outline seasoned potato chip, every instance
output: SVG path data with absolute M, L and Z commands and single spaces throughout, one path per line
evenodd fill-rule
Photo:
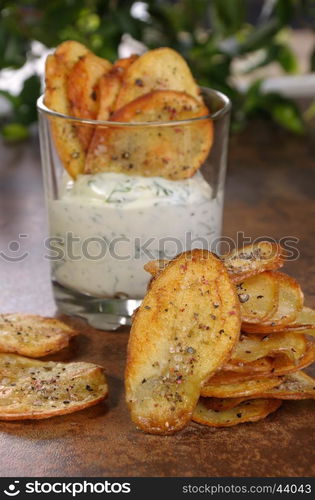
M 108 391 L 106 380 L 102 367 L 91 363 L 81 362 L 66 363 L 37 361 L 12 354 L 0 354 L 0 420 L 10 420 L 43 419 L 78 411 L 96 404 L 106 398 Z
M 276 335 L 265 336 L 257 335 L 241 335 L 239 342 L 235 345 L 231 357 L 231 361 L 247 363 L 268 356 L 272 357 L 280 353 L 284 354 L 294 361 L 299 360 L 304 354 L 306 350 L 306 337 L 302 334 L 299 335 L 288 332 L 284 332 Z
M 217 398 L 209 397 L 207 400 L 207 408 L 216 411 L 222 411 L 231 409 L 243 402 L 246 398 Z
M 315 310 L 312 309 L 307 307 L 303 307 L 301 311 L 298 314 L 293 323 L 286 325 L 290 328 L 299 329 L 305 328 L 306 329 L 310 329 L 315 328 Z
M 267 390 L 262 390 L 260 395 L 257 397 L 261 397 L 298 400 L 303 399 L 315 399 L 315 379 L 305 373 L 301 371 L 297 371 L 299 372 L 289 374 L 284 377 L 282 381 L 277 387 L 271 388 Z
M 267 241 L 265 241 L 246 246 L 242 249 L 237 249 L 222 257 L 233 282 L 237 284 L 241 284 L 246 280 L 253 290 L 256 283 L 258 288 L 258 283 L 264 285 L 263 281 L 256 281 L 249 282 L 249 278 L 256 276 L 265 271 L 277 269 L 283 266 L 285 259 L 285 251 L 279 245 L 271 243 Z M 145 270 L 154 276 L 157 273 L 165 267 L 169 261 L 165 259 L 155 260 L 148 262 L 145 266 Z M 270 276 L 265 278 L 266 282 L 270 282 L 272 278 Z M 269 295 L 272 295 L 267 287 Z M 277 302 L 275 297 L 275 303 Z
M 240 382 L 228 383 L 213 383 L 211 377 L 208 381 L 202 388 L 201 392 L 201 396 L 205 397 L 226 398 L 240 398 L 263 393 L 267 390 L 280 385 L 282 378 L 280 377 L 272 377 L 268 378 L 253 378 L 249 380 L 245 380 Z
M 98 88 L 97 88 L 100 78 L 111 70 L 112 64 L 105 59 L 98 57 L 92 53 L 87 53 L 79 59 L 70 71 L 67 82 L 67 91 L 70 107 L 70 114 L 75 117 L 89 119 L 97 119 L 99 104 Z M 93 134 L 93 130 L 92 126 L 82 125 L 76 125 L 77 133 L 85 152 L 89 145 Z
M 172 125 L 172 121 L 191 119 L 205 116 L 209 113 L 206 107 L 195 99 L 182 92 L 166 91 L 156 91 L 141 97 L 130 103 L 113 114 L 111 118 L 112 122 L 125 122 L 129 123 L 146 122 L 169 122 L 164 127 L 147 126 L 128 127 L 124 126 L 98 127 L 94 134 L 86 160 L 85 173 L 94 173 L 102 171 L 115 172 L 147 176 L 160 176 L 175 180 L 191 177 L 202 164 L 206 158 L 212 145 L 213 135 L 213 129 L 212 122 L 208 119 L 195 121 L 190 124 L 180 125 Z
M 146 432 L 160 434 L 170 434 L 184 427 L 190 419 L 198 399 L 202 385 L 225 361 L 239 336 L 239 303 L 234 286 L 230 281 L 226 271 L 219 259 L 206 250 L 194 250 L 179 255 L 152 281 L 148 291 L 133 321 L 129 340 L 127 364 L 125 377 L 126 397 L 134 423 Z
M 222 258 L 232 279 L 236 283 L 240 283 L 245 279 L 258 274 L 264 271 L 274 270 L 283 266 L 286 256 L 285 250 L 280 245 L 266 241 L 262 241 L 244 247 L 240 249 L 236 249 L 225 255 Z
M 285 325 L 273 324 L 260 324 L 256 325 L 247 323 L 243 323 L 242 326 L 243 331 L 250 333 L 261 334 L 269 334 L 273 333 L 277 334 L 284 331 L 288 332 L 288 331 L 292 332 L 308 334 L 309 335 L 314 336 L 315 322 L 315 311 L 312 309 L 307 307 L 303 307 L 301 311 L 297 315 L 296 319 L 292 322 Z
M 101 77 L 98 84 L 98 110 L 97 119 L 101 121 L 109 120 L 115 109 L 115 105 L 122 83 L 124 72 L 128 67 L 138 56 L 133 55 L 128 58 L 120 59 L 112 66 L 112 69 Z
M 75 41 L 67 41 L 58 46 L 54 54 L 48 56 L 46 60 L 45 77 L 46 84 L 44 101 L 46 106 L 52 110 L 66 115 L 70 115 L 70 107 L 67 92 L 67 80 L 70 72 L 78 60 L 89 52 L 87 48 Z M 62 118 L 54 117 L 50 117 L 50 121 L 55 145 L 61 161 L 70 175 L 74 178 L 84 170 L 85 153 L 73 123 Z
M 129 67 L 129 66 L 139 58 L 139 56 L 135 54 L 132 54 L 131 56 L 124 58 L 119 59 L 114 63 L 113 68 L 118 70 L 123 76 L 125 72 Z
M 299 312 L 302 310 L 303 306 L 304 296 L 299 284 L 291 277 L 283 273 L 275 272 L 270 273 L 279 281 L 279 295 L 278 306 L 275 312 L 267 319 L 260 322 L 260 324 L 281 325 L 286 325 L 295 320 Z
M 259 399 L 247 400 L 228 410 L 218 411 L 208 408 L 207 399 L 201 398 L 192 416 L 192 420 L 200 424 L 201 424 L 213 427 L 227 427 L 237 425 L 246 422 L 254 422 L 265 418 L 266 416 L 275 411 L 281 406 L 282 401 L 274 399 Z
M 116 109 L 120 108 L 141 96 L 155 90 L 168 90 L 184 92 L 200 100 L 200 95 L 199 88 L 195 82 L 190 70 L 184 59 L 175 51 L 169 48 L 158 48 L 160 49 L 150 50 L 135 60 L 127 69 L 124 75 L 123 84 L 116 103 Z
M 114 107 L 121 84 L 120 76 L 117 72 L 113 70 L 101 77 L 98 88 L 99 96 L 99 108 L 97 118 L 98 120 L 103 121 L 109 120 L 114 110 Z M 94 133 L 96 137 L 99 132 L 105 130 L 102 128 L 97 128 Z
M 274 314 L 278 307 L 279 295 L 279 281 L 275 276 L 275 274 L 267 271 L 246 279 L 237 285 L 237 291 L 241 305 L 241 312 L 242 322 L 259 323 L 267 319 Z
M 158 260 L 154 260 L 147 262 L 144 266 L 144 270 L 146 271 L 154 277 L 166 267 L 170 261 L 171 260 L 165 259 L 156 259 Z
M 231 371 L 240 373 L 259 374 L 264 373 L 264 372 L 268 373 L 272 370 L 273 366 L 273 359 L 269 357 L 264 357 L 257 360 L 250 362 L 245 363 L 236 361 L 230 359 L 228 362 L 223 365 L 222 370 L 225 371 Z
M 234 364 L 231 362 L 225 364 L 222 370 L 218 371 L 211 379 L 211 383 L 230 383 L 239 382 L 257 377 L 258 378 L 280 376 L 295 372 L 308 366 L 315 361 L 315 347 L 313 342 L 309 341 L 304 354 L 297 362 L 290 360 L 287 356 L 279 355 L 274 358 L 268 358 L 268 357 L 249 363 Z
M 21 314 L 10 313 L 12 314 L 0 314 L 0 352 L 14 353 L 30 357 L 42 357 L 60 350 L 68 345 L 71 337 L 79 333 L 61 321 L 54 318 L 41 317 L 37 315 Z

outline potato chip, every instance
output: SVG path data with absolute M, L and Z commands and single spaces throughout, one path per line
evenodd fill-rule
M 301 311 L 297 315 L 296 319 L 294 321 L 283 326 L 270 324 L 271 325 L 257 325 L 245 323 L 242 324 L 243 331 L 250 333 L 260 334 L 262 335 L 274 333 L 277 334 L 284 331 L 289 332 L 300 334 L 301 333 L 309 335 L 314 336 L 315 324 L 315 311 L 312 309 L 307 307 L 303 307 Z
M 261 241 L 263 242 L 254 243 L 239 249 L 236 249 L 225 255 L 222 258 L 232 279 L 236 283 L 240 283 L 245 279 L 258 274 L 264 271 L 274 270 L 283 266 L 286 256 L 285 250 L 280 245 L 266 241 Z
M 299 372 L 292 373 L 285 376 L 280 384 L 276 387 L 261 391 L 260 397 L 300 400 L 301 399 L 315 399 L 315 379 L 305 373 L 301 371 L 297 371 Z
M 171 260 L 165 259 L 156 259 L 158 260 L 154 260 L 147 262 L 144 266 L 144 270 L 146 271 L 154 277 L 166 267 L 170 261 Z
M 125 71 L 133 61 L 139 57 L 134 55 L 127 58 L 117 60 L 110 71 L 103 75 L 99 81 L 98 88 L 98 92 L 99 96 L 98 101 L 99 105 L 97 119 L 100 121 L 105 121 L 111 119 L 111 116 L 115 109 L 115 105 L 122 83 L 122 79 Z
M 123 84 L 116 103 L 116 110 L 133 101 L 143 95 L 151 92 L 155 90 L 168 90 L 184 92 L 200 100 L 200 92 L 198 87 L 185 60 L 175 51 L 169 48 L 164 47 L 147 52 L 135 60 L 127 69 L 124 75 Z
M 58 351 L 62 349 L 68 345 L 71 337 L 79 333 L 58 319 L 43 317 L 36 315 L 10 313 L 12 314 L 0 314 L 0 352 L 10 353 L 14 353 L 30 357 L 43 357 Z
M 279 280 L 274 275 L 275 273 L 266 271 L 246 279 L 237 285 L 237 291 L 241 305 L 241 313 L 242 321 L 253 323 L 260 323 L 273 315 L 276 311 L 278 307 L 279 295 Z
M 96 404 L 106 398 L 108 391 L 106 380 L 102 367 L 90 363 L 82 362 L 64 363 L 39 361 L 11 354 L 0 354 L 0 420 L 10 420 L 43 419 L 78 411 Z
M 246 422 L 254 422 L 263 419 L 271 413 L 277 410 L 281 406 L 282 401 L 274 399 L 259 399 L 247 400 L 230 409 L 222 411 L 218 411 L 208 408 L 207 403 L 207 399 L 201 398 L 192 416 L 192 420 L 198 423 L 212 427 L 228 427 L 240 424 Z
M 114 63 L 113 68 L 119 71 L 121 75 L 124 75 L 125 71 L 129 68 L 129 66 L 139 58 L 139 56 L 135 54 L 132 54 L 131 56 L 124 58 L 119 59 Z
M 130 103 L 113 114 L 110 121 L 131 123 L 144 122 L 170 122 L 162 127 L 139 126 L 133 127 L 124 126 L 98 127 L 93 137 L 86 160 L 85 173 L 95 173 L 104 171 L 147 176 L 160 176 L 175 180 L 191 177 L 202 164 L 208 155 L 212 144 L 213 136 L 213 128 L 212 123 L 209 119 L 193 121 L 192 123 L 183 125 L 172 125 L 172 121 L 185 120 L 206 116 L 209 112 L 205 106 L 192 97 L 182 92 L 166 91 L 156 91 L 141 97 Z
M 114 107 L 121 84 L 120 78 L 116 71 L 111 71 L 105 75 L 101 77 L 98 88 L 99 96 L 99 107 L 97 119 L 101 121 L 105 121 L 111 119 L 111 115 L 114 111 Z M 93 134 L 98 134 L 100 130 L 105 130 L 101 127 L 99 125 Z
M 75 41 L 68 41 L 59 45 L 53 55 L 49 55 L 46 60 L 45 77 L 46 86 L 44 100 L 45 105 L 52 110 L 66 115 L 70 115 L 70 107 L 67 92 L 67 80 L 70 72 L 78 60 L 89 52 L 87 48 Z M 55 146 L 62 163 L 70 175 L 74 178 L 84 170 L 85 154 L 84 149 L 78 137 L 75 127 L 73 123 L 62 118 L 50 116 L 50 122 Z
M 254 378 L 240 382 L 230 383 L 225 384 L 223 383 L 212 382 L 211 377 L 208 381 L 202 388 L 200 396 L 214 398 L 243 398 L 249 396 L 263 393 L 267 390 L 277 386 L 281 383 L 282 379 L 281 377 L 271 377 L 269 378 Z
M 283 266 L 285 259 L 285 251 L 279 245 L 271 243 L 267 241 L 263 241 L 258 243 L 246 246 L 242 249 L 237 249 L 222 257 L 233 282 L 240 285 L 244 280 L 248 280 L 252 277 L 257 276 L 265 271 L 277 269 Z M 154 275 L 164 268 L 167 264 L 169 260 L 155 260 L 148 262 L 145 266 L 145 270 L 152 275 Z M 248 282 L 254 291 L 254 285 L 257 283 L 263 284 L 263 281 L 259 282 Z M 263 278 L 267 285 L 267 279 L 270 283 L 272 278 L 267 273 L 267 278 Z M 278 300 L 274 297 L 276 302 Z M 278 281 L 274 279 L 272 281 Z
M 198 399 L 203 382 L 223 364 L 239 336 L 239 302 L 235 290 L 221 261 L 208 251 L 198 249 L 178 255 L 151 283 L 147 293 L 133 321 L 129 340 L 127 364 L 125 377 L 126 397 L 134 423 L 146 432 L 160 434 L 170 434 L 184 427 L 190 419 Z
M 245 363 L 236 361 L 230 359 L 229 361 L 225 363 L 221 369 L 225 371 L 231 371 L 235 372 L 242 373 L 258 374 L 266 372 L 268 373 L 272 370 L 273 366 L 273 359 L 270 357 L 265 357 L 254 361 Z
M 294 361 L 299 360 L 304 354 L 306 350 L 306 337 L 302 334 L 293 334 L 289 332 L 285 332 L 275 335 L 264 336 L 258 335 L 241 335 L 239 342 L 235 345 L 230 359 L 235 362 L 239 362 L 248 363 L 267 356 L 273 357 L 278 354 L 284 354 Z
M 265 358 L 249 363 L 234 364 L 231 362 L 224 364 L 223 368 L 216 373 L 211 379 L 211 383 L 230 383 L 239 382 L 257 377 L 261 378 L 268 377 L 280 376 L 295 372 L 308 366 L 315 361 L 315 347 L 313 342 L 309 341 L 304 354 L 297 362 L 290 360 L 287 356 L 279 355 L 274 358 Z
M 267 324 L 272 326 L 277 325 L 281 325 L 283 326 L 295 320 L 299 312 L 302 310 L 303 306 L 304 296 L 300 286 L 295 279 L 283 273 L 275 272 L 271 272 L 272 276 L 279 281 L 279 295 L 278 306 L 275 312 L 267 319 L 260 322 L 261 325 Z
M 243 402 L 247 398 L 217 398 L 209 397 L 207 400 L 207 408 L 216 411 L 222 411 L 231 409 Z
M 69 73 L 67 83 L 67 92 L 70 108 L 70 114 L 75 117 L 95 120 L 97 118 L 100 98 L 98 94 L 98 83 L 101 77 L 110 71 L 112 67 L 111 63 L 105 59 L 98 57 L 92 53 L 87 53 L 78 60 Z M 85 152 L 86 152 L 90 143 L 93 134 L 93 130 L 92 126 L 82 125 L 76 125 L 77 134 Z

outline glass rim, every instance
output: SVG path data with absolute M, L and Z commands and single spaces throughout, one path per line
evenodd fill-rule
M 176 126 L 183 125 L 205 120 L 218 120 L 228 112 L 231 108 L 231 100 L 224 94 L 217 90 L 205 87 L 200 87 L 201 90 L 211 94 L 216 97 L 219 97 L 223 103 L 222 107 L 214 112 L 207 115 L 182 120 L 150 122 L 121 122 L 109 120 L 100 120 L 81 118 L 76 117 L 57 112 L 47 107 L 44 103 L 44 93 L 37 100 L 37 108 L 39 112 L 58 118 L 62 118 L 72 122 L 83 124 L 98 126 L 144 127 L 171 126 Z

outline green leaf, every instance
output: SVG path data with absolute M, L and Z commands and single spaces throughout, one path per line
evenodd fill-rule
M 24 140 L 29 137 L 29 133 L 27 127 L 19 123 L 11 123 L 6 125 L 1 128 L 1 133 L 4 139 L 11 142 L 15 142 L 19 141 Z
M 294 53 L 288 45 L 283 44 L 278 46 L 278 50 L 275 56 L 275 58 L 286 72 L 289 73 L 297 73 L 298 69 L 298 64 L 297 59 Z
M 296 107 L 293 103 L 289 102 L 280 102 L 275 104 L 271 111 L 272 116 L 277 123 L 292 132 L 296 134 L 303 134 L 305 131 L 305 127 L 300 114 Z
M 244 22 L 245 18 L 245 4 L 243 0 L 212 0 L 211 5 L 211 17 L 215 34 L 225 37 L 229 36 L 240 30 Z

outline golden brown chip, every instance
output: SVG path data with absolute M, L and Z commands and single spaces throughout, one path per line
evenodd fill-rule
M 111 116 L 115 109 L 115 105 L 122 83 L 122 79 L 125 71 L 128 67 L 138 56 L 133 55 L 128 58 L 120 59 L 115 62 L 110 71 L 103 75 L 98 82 L 98 108 L 97 119 L 100 121 L 106 121 L 112 118 Z M 101 126 L 99 130 L 102 130 Z
M 267 356 L 274 357 L 274 356 L 282 353 L 292 360 L 297 361 L 303 356 L 306 350 L 306 337 L 302 334 L 293 334 L 289 332 L 283 332 L 276 335 L 263 336 L 259 335 L 241 335 L 239 342 L 235 345 L 230 359 L 234 362 L 248 363 Z
M 118 59 L 114 64 L 113 68 L 117 70 L 122 74 L 120 75 L 124 75 L 125 71 L 129 68 L 130 65 L 136 61 L 139 57 L 138 55 L 134 54 L 131 55 L 131 56 L 124 58 Z
M 231 361 L 225 364 L 222 370 L 218 371 L 211 379 L 211 383 L 230 383 L 239 382 L 257 377 L 259 378 L 268 377 L 280 376 L 295 372 L 307 367 L 315 361 L 315 347 L 313 342 L 308 341 L 305 353 L 297 363 L 291 360 L 286 356 L 280 355 L 274 358 L 265 358 L 249 363 L 233 364 Z
M 146 432 L 160 434 L 170 434 L 184 427 L 190 419 L 200 393 L 201 386 L 225 361 L 239 336 L 239 302 L 235 290 L 221 261 L 208 251 L 194 250 L 179 255 L 152 281 L 148 291 L 134 319 L 129 339 L 127 365 L 125 377 L 126 397 L 134 423 Z
M 240 283 L 245 279 L 258 274 L 264 271 L 274 270 L 282 267 L 284 263 L 286 256 L 285 250 L 280 245 L 266 241 L 255 243 L 239 249 L 236 249 L 225 255 L 222 258 L 232 279 L 236 283 Z
M 269 378 L 254 378 L 240 382 L 230 383 L 225 384 L 223 383 L 212 382 L 211 377 L 209 380 L 203 387 L 201 391 L 201 396 L 205 397 L 226 398 L 244 398 L 253 395 L 265 393 L 265 391 L 274 387 L 275 387 L 281 383 L 282 379 L 281 377 L 271 377 Z
M 207 408 L 216 411 L 222 411 L 231 409 L 243 402 L 246 398 L 214 398 L 212 397 L 207 399 Z
M 70 107 L 67 92 L 67 82 L 69 74 L 73 67 L 80 58 L 88 53 L 88 49 L 78 42 L 72 41 L 68 41 L 59 45 L 53 55 L 49 55 L 46 60 L 45 77 L 46 84 L 44 101 L 46 106 L 52 110 L 66 115 L 70 115 Z M 74 178 L 84 170 L 85 153 L 73 123 L 63 118 L 55 117 L 50 116 L 50 120 L 55 146 L 62 163 L 70 175 Z
M 277 311 L 279 299 L 279 280 L 275 275 L 276 273 L 266 271 L 246 279 L 237 285 L 237 291 L 241 305 L 241 313 L 242 321 L 253 323 L 260 323 L 273 315 Z
M 283 273 L 273 272 L 271 274 L 279 283 L 279 295 L 278 306 L 275 312 L 267 319 L 260 322 L 263 325 L 286 325 L 294 321 L 303 307 L 304 296 L 300 286 L 295 279 Z
M 301 371 L 297 371 L 299 372 L 292 373 L 285 376 L 282 381 L 277 387 L 271 388 L 267 390 L 262 390 L 261 393 L 258 397 L 261 397 L 298 400 L 303 399 L 315 399 L 315 379 L 305 373 Z
M 69 73 L 67 83 L 67 91 L 70 107 L 70 114 L 75 117 L 79 118 L 92 119 L 97 119 L 99 105 L 98 84 L 100 78 L 111 70 L 112 64 L 108 61 L 97 56 L 92 53 L 87 53 L 78 60 Z M 77 134 L 85 152 L 89 145 L 93 134 L 93 130 L 92 126 L 82 125 L 76 125 Z
M 264 418 L 271 413 L 277 410 L 281 406 L 282 401 L 274 399 L 259 399 L 247 400 L 228 410 L 220 411 L 213 410 L 207 407 L 207 399 L 201 398 L 193 414 L 192 420 L 200 424 L 201 424 L 213 427 L 227 427 L 237 425 L 246 422 L 255 422 Z
M 255 325 L 253 324 L 243 323 L 242 326 L 243 331 L 250 333 L 261 334 L 263 335 L 272 333 L 277 334 L 284 331 L 289 332 L 300 334 L 301 333 L 309 335 L 314 336 L 315 322 L 315 311 L 312 309 L 307 307 L 303 307 L 301 311 L 297 315 L 296 319 L 294 321 L 283 326 L 278 324 L 260 325 L 262 324 Z
M 10 353 L 14 353 L 30 357 L 43 357 L 58 351 L 62 349 L 68 345 L 71 337 L 79 333 L 58 319 L 43 317 L 37 315 L 21 314 L 12 313 L 10 314 L 0 314 L 0 352 Z
M 262 285 L 265 283 L 261 282 L 249 281 L 251 277 L 257 276 L 266 271 L 278 269 L 283 266 L 286 254 L 280 245 L 271 243 L 266 240 L 261 242 L 246 246 L 242 249 L 237 249 L 222 257 L 233 282 L 240 285 L 245 279 L 253 290 L 256 283 Z M 145 270 L 154 276 L 168 264 L 168 259 L 156 260 L 148 262 L 145 266 Z M 271 282 L 272 278 L 267 274 L 266 282 Z M 278 301 L 275 296 L 275 303 Z M 274 282 L 278 281 L 273 279 Z M 269 296 L 270 292 L 268 288 Z
M 151 274 L 154 277 L 166 267 L 170 261 L 171 260 L 165 259 L 156 259 L 158 260 L 154 260 L 147 262 L 144 266 L 144 270 Z
M 232 360 L 231 359 L 222 366 L 222 371 L 230 371 L 240 373 L 258 374 L 271 372 L 273 365 L 273 358 L 269 357 L 264 357 L 257 360 L 250 362 L 245 363 Z
M 198 99 L 200 94 L 199 88 L 195 82 L 190 70 L 184 59 L 176 51 L 165 47 L 154 50 L 150 50 L 135 60 L 129 66 L 125 72 L 123 80 L 123 84 L 116 103 L 116 110 L 133 101 L 139 97 L 154 90 L 168 90 L 184 92 Z
M 212 123 L 209 119 L 193 121 L 189 124 L 178 124 L 172 125 L 172 121 L 185 120 L 206 116 L 210 113 L 203 104 L 185 93 L 172 91 L 156 91 L 145 95 L 126 105 L 111 116 L 111 121 L 132 123 L 145 122 L 170 122 L 163 126 L 122 126 L 98 127 L 94 134 L 86 160 L 85 173 L 92 173 L 105 171 L 147 176 L 160 176 L 175 180 L 191 177 L 202 164 L 206 158 L 212 145 L 213 135 L 213 128 Z
M 106 398 L 108 391 L 106 380 L 102 367 L 91 363 L 81 362 L 67 363 L 39 361 L 11 354 L 0 354 L 0 420 L 11 420 L 42 419 L 74 412 L 81 410 L 96 404 Z

